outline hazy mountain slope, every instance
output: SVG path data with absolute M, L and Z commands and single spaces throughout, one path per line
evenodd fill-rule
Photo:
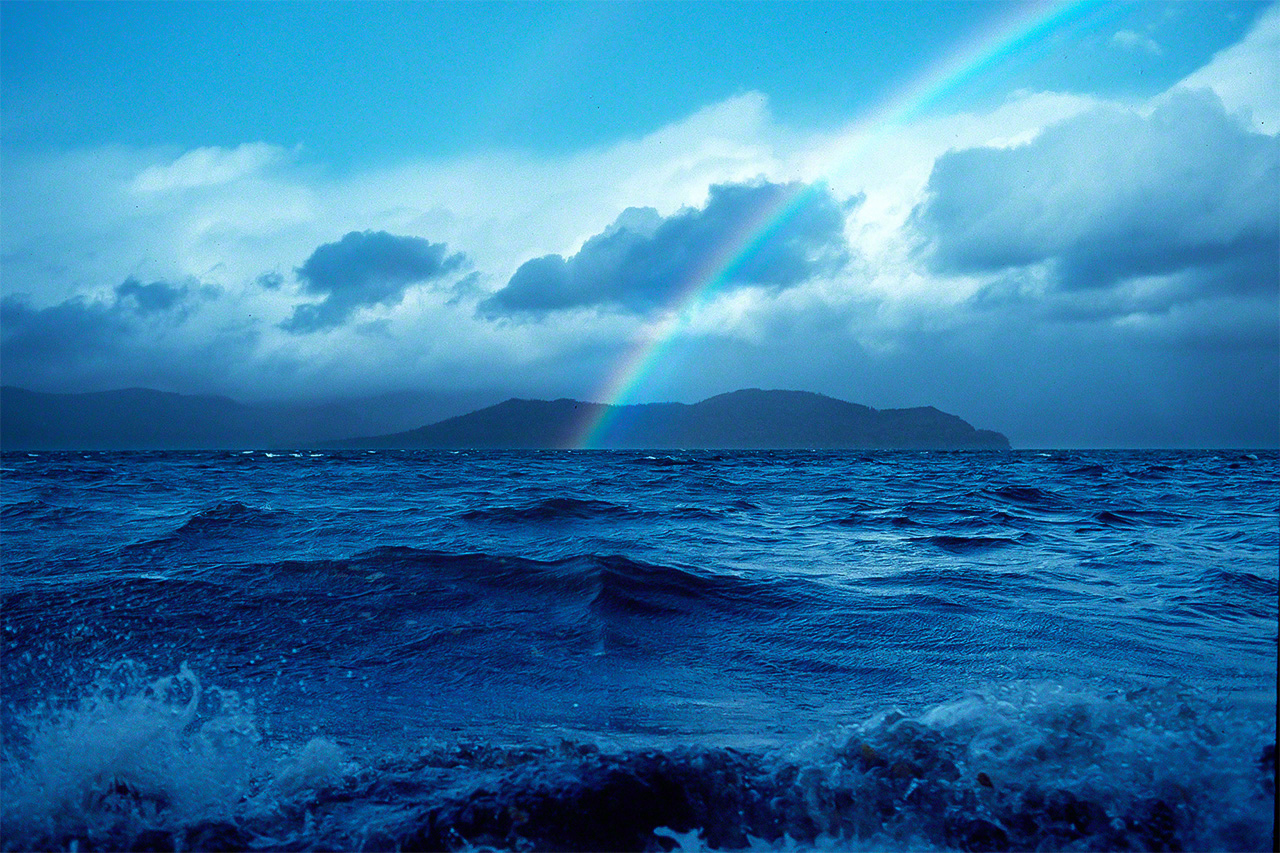
M 0 446 L 7 450 L 46 449 L 191 449 L 265 447 L 301 447 L 350 436 L 385 434 L 466 411 L 493 399 L 480 394 L 433 395 L 411 392 L 317 402 L 245 404 L 224 397 L 184 395 L 139 388 L 80 394 L 51 394 L 9 386 L 0 388 Z

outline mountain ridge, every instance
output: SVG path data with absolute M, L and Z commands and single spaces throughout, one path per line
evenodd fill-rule
M 59 394 L 0 385 L 0 447 L 8 450 L 179 450 L 301 447 L 354 436 L 386 434 L 473 409 L 492 400 L 494 396 L 480 393 L 436 394 L 405 392 L 319 401 L 244 403 L 222 395 L 190 395 L 137 387 L 92 392 Z
M 313 404 L 247 404 L 221 395 L 188 395 L 142 388 L 60 395 L 3 385 L 0 389 L 0 447 L 6 450 L 150 450 L 336 447 L 364 448 L 513 449 L 574 448 L 606 414 L 610 423 L 594 446 L 623 449 L 1009 449 L 1008 439 L 996 432 L 976 429 L 958 417 L 931 407 L 880 410 L 807 391 L 743 389 L 714 396 L 697 403 L 649 403 L 616 407 L 571 399 L 539 400 L 515 397 L 467 412 L 479 395 L 431 396 L 411 392 Z
M 591 445 L 603 449 L 1010 449 L 1008 439 L 998 432 L 976 429 L 962 419 L 931 406 L 881 410 L 811 392 L 779 390 L 741 389 L 694 403 L 651 403 L 620 406 L 562 398 L 555 400 L 511 398 L 489 407 L 400 433 L 325 443 L 333 447 L 378 449 L 576 449 L 607 413 L 611 424 Z

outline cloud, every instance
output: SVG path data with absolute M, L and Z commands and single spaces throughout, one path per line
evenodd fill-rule
M 1183 79 L 1179 85 L 1188 89 L 1208 88 L 1218 96 L 1230 112 L 1246 116 L 1256 130 L 1273 135 L 1280 133 L 1280 52 L 1280 5 L 1273 5 L 1261 14 L 1250 31 L 1243 40 L 1217 53 L 1210 62 Z
M 467 259 L 462 253 L 446 255 L 446 245 L 416 237 L 392 235 L 384 231 L 352 231 L 339 241 L 320 245 L 296 272 L 307 292 L 325 297 L 319 302 L 295 306 L 293 316 L 281 325 L 286 331 L 307 333 L 342 325 L 357 308 L 376 305 L 395 305 L 400 303 L 407 288 L 414 284 L 443 276 L 460 268 Z
M 751 183 L 711 185 L 706 205 L 700 209 L 685 208 L 664 219 L 652 208 L 628 208 L 607 230 L 588 239 L 574 256 L 547 255 L 522 263 L 505 287 L 481 304 L 481 311 L 491 316 L 507 314 L 540 314 L 574 307 L 608 305 L 639 313 L 666 305 L 741 249 L 742 241 L 762 231 L 765 236 L 725 275 L 727 287 L 751 285 L 786 288 L 842 266 L 850 253 L 844 234 L 844 210 L 825 186 L 757 181 Z
M 135 193 L 148 194 L 226 184 L 256 173 L 285 157 L 283 149 L 263 143 L 245 143 L 233 149 L 205 147 L 186 152 L 168 164 L 148 166 L 138 174 L 131 185 Z
M 235 295 L 193 279 L 177 282 L 158 281 L 145 284 L 133 277 L 98 297 L 76 296 L 44 307 L 25 294 L 5 295 L 0 302 L 0 356 L 4 383 L 54 392 L 93 391 L 135 386 L 194 393 L 220 393 L 248 387 L 256 379 L 269 385 L 275 377 L 261 378 L 271 367 L 262 362 L 257 351 L 260 337 L 250 321 L 226 322 L 227 313 L 239 310 Z
M 131 277 L 113 289 L 112 299 L 91 299 L 74 297 L 49 307 L 35 308 L 23 296 L 7 295 L 0 303 L 0 355 L 5 367 L 6 381 L 62 370 L 74 371 L 86 361 L 110 356 L 138 345 L 143 337 L 140 333 L 161 326 L 181 325 L 187 318 L 187 307 L 196 288 L 193 283 L 176 284 L 160 281 L 145 284 Z M 202 295 L 208 296 L 210 291 L 204 288 Z
M 43 390 L 88 390 L 132 384 L 223 393 L 238 397 L 310 396 L 412 387 L 475 388 L 502 383 L 504 394 L 585 394 L 591 384 L 571 355 L 582 347 L 607 345 L 615 356 L 638 322 L 636 315 L 565 313 L 553 324 L 496 324 L 476 315 L 475 304 L 501 286 L 530 257 L 577 248 L 587 236 L 601 232 L 628 206 L 655 208 L 664 214 L 704 203 L 711 183 L 740 183 L 762 174 L 780 182 L 813 178 L 785 132 L 769 117 L 764 96 L 748 93 L 708 107 L 639 138 L 555 155 L 492 150 L 454 158 L 412 159 L 333 172 L 301 151 L 228 181 L 171 192 L 138 193 L 133 182 L 147 168 L 171 166 L 182 152 L 115 145 L 65 151 L 5 152 L 4 227 L 0 234 L 4 294 L 22 294 L 32 310 L 74 299 L 111 304 L 113 286 L 131 274 L 141 282 L 197 282 L 221 290 L 217 300 L 188 301 L 178 312 L 139 317 L 130 299 L 126 336 L 112 356 L 24 375 Z M 405 291 L 400 305 L 359 310 L 345 326 L 309 336 L 282 329 L 298 303 L 326 298 L 306 295 L 293 271 L 323 244 L 366 230 L 425 237 L 466 253 L 464 269 Z M 389 337 L 359 331 L 370 320 L 386 320 Z M 3 363 L 5 382 L 19 379 L 17 362 Z
M 1229 115 L 1212 93 L 1177 91 L 1159 101 L 1149 115 L 1115 107 L 1099 108 L 1051 126 L 1028 144 L 1006 149 L 979 148 L 950 152 L 936 160 L 924 201 L 912 213 L 911 223 L 925 239 L 924 254 L 932 271 L 947 274 L 997 273 L 1043 265 L 1047 289 L 1071 293 L 1098 292 L 1152 276 L 1178 280 L 1168 297 L 1187 298 L 1214 292 L 1256 293 L 1274 289 L 1280 272 L 1280 146 L 1275 138 L 1253 132 Z
M 1154 55 L 1161 55 L 1163 51 L 1158 43 L 1149 36 L 1141 34 L 1131 30 L 1122 30 L 1115 33 L 1111 40 L 1112 44 L 1127 50 L 1141 50 Z
M 130 301 L 138 313 L 145 314 L 168 311 L 181 303 L 186 297 L 190 288 L 186 286 L 177 286 L 161 281 L 145 284 L 131 277 L 115 288 L 118 305 Z
M 284 277 L 280 273 L 272 271 L 263 273 L 255 278 L 254 282 L 257 286 L 267 290 L 277 291 L 284 285 Z
M 73 298 L 54 306 L 41 309 L 32 308 L 25 300 L 15 296 L 5 296 L 0 302 L 0 352 L 5 364 L 6 382 L 24 375 L 28 365 L 51 364 L 73 362 L 94 354 L 110 352 L 129 329 L 127 319 L 117 304 Z

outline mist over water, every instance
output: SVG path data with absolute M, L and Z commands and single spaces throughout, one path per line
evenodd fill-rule
M 5 454 L 3 462 L 3 844 L 6 849 L 468 849 L 645 849 L 813 846 L 846 849 L 1262 849 L 1273 843 L 1279 464 L 1277 453 L 1189 452 L 1008 453 L 250 452 Z

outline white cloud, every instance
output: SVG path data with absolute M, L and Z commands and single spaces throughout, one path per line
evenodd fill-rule
M 782 132 L 769 117 L 764 97 L 750 92 L 709 107 L 639 139 L 559 157 L 536 159 L 527 155 L 501 152 L 449 161 L 419 161 L 368 172 L 324 188 L 327 206 L 339 222 L 331 239 L 348 230 L 383 229 L 405 233 L 418 228 L 430 240 L 442 239 L 476 257 L 476 266 L 504 282 L 526 259 L 547 254 L 573 254 L 628 207 L 652 207 L 665 217 L 685 206 L 702 206 L 712 183 L 739 183 L 762 175 L 775 180 L 794 177 L 780 152 Z
M 150 166 L 142 170 L 133 181 L 132 190 L 138 193 L 155 193 L 226 184 L 257 173 L 285 157 L 284 149 L 263 143 L 245 143 L 233 149 L 205 147 L 186 152 L 170 163 Z
M 709 185 L 779 172 L 776 137 L 780 135 L 759 95 L 747 94 L 713 106 L 637 140 L 549 159 L 502 152 L 459 159 L 418 161 L 326 179 L 276 147 L 255 142 L 232 149 L 202 148 L 176 156 L 171 152 L 111 148 L 6 160 L 6 228 L 0 237 L 6 294 L 22 294 L 35 311 L 75 298 L 106 299 L 130 275 L 142 280 L 194 280 L 220 288 L 222 297 L 196 306 L 188 323 L 170 338 L 189 334 L 193 352 L 222 329 L 252 342 L 237 365 L 209 365 L 205 372 L 235 394 L 234 384 L 288 395 L 330 375 L 336 384 L 360 385 L 360 377 L 390 386 L 478 384 L 544 369 L 585 346 L 615 350 L 635 324 L 589 312 L 549 327 L 518 328 L 476 318 L 474 302 L 446 292 L 427 298 L 410 290 L 402 305 L 363 309 L 351 325 L 304 342 L 277 327 L 305 300 L 294 272 L 319 247 L 353 231 L 383 231 L 441 242 L 473 259 L 478 297 L 501 286 L 521 263 L 541 253 L 573 253 L 630 205 L 652 206 L 665 215 L 705 201 Z M 354 326 L 382 322 L 387 333 L 377 342 Z M 282 279 L 274 289 L 254 283 L 266 272 Z
M 1156 56 L 1161 55 L 1163 51 L 1159 44 L 1149 36 L 1141 34 L 1131 30 L 1122 30 L 1115 33 L 1111 40 L 1112 44 L 1121 48 L 1129 50 L 1140 50 Z
M 1019 93 L 992 111 L 933 117 L 905 127 L 880 128 L 855 125 L 811 144 L 821 155 L 812 157 L 811 177 L 826 176 L 839 196 L 866 195 L 849 220 L 848 236 L 864 261 L 865 275 L 860 278 L 858 287 L 891 301 L 949 304 L 973 292 L 977 284 L 920 275 L 912 256 L 916 237 L 905 227 L 908 217 L 921 199 L 936 160 L 948 151 L 969 148 L 1006 148 L 1032 140 L 1046 127 L 1080 114 L 1098 105 L 1098 100 L 1084 96 L 1053 93 Z
M 1209 63 L 1183 79 L 1179 85 L 1189 88 L 1209 88 L 1217 94 L 1229 111 L 1247 116 L 1255 129 L 1273 135 L 1280 133 L 1280 4 L 1266 9 L 1243 40 L 1217 53 Z
M 1058 267 L 1058 286 L 1070 290 L 1106 288 L 1135 277 L 1201 270 L 1206 288 L 1252 291 L 1274 287 L 1280 211 L 1280 151 L 1272 138 L 1249 131 L 1225 113 L 1220 101 L 1210 92 L 1180 90 L 1158 99 L 1147 115 L 1113 106 L 1101 107 L 1052 126 L 1028 144 L 1008 149 L 982 147 L 947 153 L 935 162 L 927 199 L 912 220 L 929 239 L 934 269 L 944 272 L 998 272 L 1051 261 Z M 1238 281 L 1221 281 L 1224 264 Z

